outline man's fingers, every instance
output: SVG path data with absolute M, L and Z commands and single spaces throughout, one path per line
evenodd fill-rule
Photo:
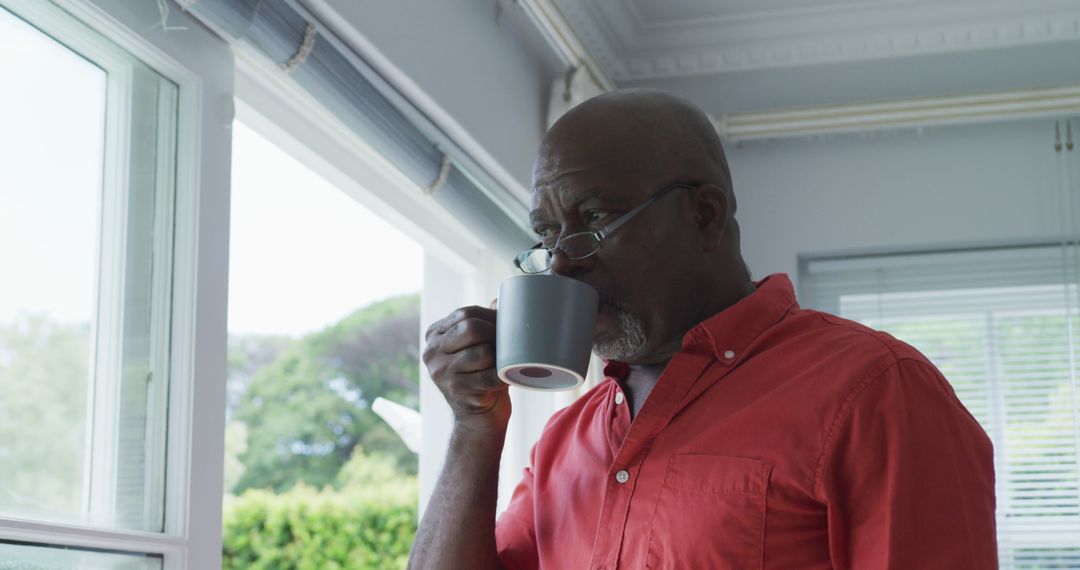
M 448 328 L 457 322 L 468 319 L 478 319 L 490 321 L 491 323 L 495 323 L 495 311 L 491 309 L 478 306 L 471 306 L 458 309 L 448 317 L 449 321 L 446 328 Z
M 444 334 L 459 322 L 468 319 L 477 319 L 486 320 L 494 324 L 495 320 L 495 310 L 477 306 L 462 307 L 446 317 L 432 324 L 427 330 L 425 336 L 425 340 L 430 340 L 430 337 L 435 334 Z
M 423 359 L 435 384 L 443 394 L 456 417 L 471 417 L 469 421 L 504 428 L 509 412 L 507 385 L 500 381 L 496 373 L 495 336 L 495 309 L 473 306 L 462 308 L 430 326 L 427 331 Z
M 495 352 L 495 348 L 490 344 L 478 344 L 462 349 L 454 354 L 454 360 L 450 367 L 451 371 L 457 374 L 466 374 L 494 369 L 496 363 Z
M 454 354 L 475 345 L 486 344 L 493 344 L 495 339 L 495 324 L 489 321 L 475 318 L 471 318 L 458 322 L 443 334 L 440 340 L 440 352 L 447 354 Z
M 505 390 L 506 385 L 499 380 L 495 371 L 495 310 L 474 306 L 460 309 L 429 327 L 423 359 L 433 379 L 456 412 L 485 413 L 498 399 L 497 395 Z

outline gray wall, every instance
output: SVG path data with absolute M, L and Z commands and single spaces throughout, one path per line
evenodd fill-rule
M 737 199 L 743 251 L 755 280 L 773 272 L 786 272 L 797 282 L 797 255 L 850 250 L 919 249 L 953 245 L 1003 243 L 1059 237 L 1059 156 L 1052 150 L 1054 121 L 1041 120 L 966 126 L 940 127 L 921 133 L 911 130 L 871 135 L 839 135 L 825 139 L 802 139 L 768 143 L 747 143 L 741 148 L 728 148 Z M 1074 164 L 1080 152 L 1072 152 Z
M 535 152 L 543 133 L 548 94 L 552 81 L 563 73 L 563 67 L 521 8 L 508 0 L 499 23 L 495 17 L 496 0 L 444 0 L 437 2 L 418 0 L 326 0 L 330 5 L 471 134 L 511 175 L 528 189 Z

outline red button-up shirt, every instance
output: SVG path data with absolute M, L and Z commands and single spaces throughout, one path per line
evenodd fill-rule
M 886 334 L 828 314 L 799 308 L 788 276 L 778 273 L 758 282 L 756 292 L 690 330 L 633 422 L 620 383 L 629 371 L 625 365 L 608 363 L 605 381 L 552 417 L 532 451 L 531 464 L 496 526 L 499 555 L 507 568 L 584 569 L 647 568 L 712 569 L 992 569 L 996 564 L 994 471 L 991 442 L 937 369 L 915 349 Z

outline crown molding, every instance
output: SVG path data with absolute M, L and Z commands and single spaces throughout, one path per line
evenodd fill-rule
M 961 0 L 907 0 L 869 4 L 830 4 L 812 8 L 764 11 L 678 21 L 646 22 L 630 0 L 555 0 L 562 14 L 599 63 L 615 81 L 637 80 L 827 63 L 838 63 L 1080 40 L 1080 5 L 1074 0 L 987 0 L 976 2 Z
M 598 87 L 604 90 L 614 89 L 614 83 L 594 57 L 566 20 L 554 0 L 521 0 L 520 4 L 548 43 L 565 65 L 572 69 L 582 67 L 587 70 Z

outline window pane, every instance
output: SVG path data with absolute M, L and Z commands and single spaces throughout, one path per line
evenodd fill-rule
M 1062 547 L 1064 548 L 1027 548 L 1017 549 L 1013 561 L 1015 570 L 1075 569 L 1080 567 L 1080 548 Z
M 0 89 L 0 151 L 4 166 L 0 170 L 0 262 L 5 277 L 0 281 L 0 510 L 17 515 L 62 514 L 83 509 L 87 458 L 87 418 L 94 306 L 96 245 L 103 170 L 106 72 L 0 8 L 0 69 L 4 70 L 5 84 L 20 87 Z
M 159 570 L 163 568 L 163 562 L 161 556 L 73 548 L 61 546 L 0 542 L 0 570 L 63 570 L 74 569 L 97 570 Z
M 420 301 L 422 250 L 415 242 L 251 129 L 234 124 L 233 183 L 230 234 L 229 404 L 227 413 L 223 569 L 312 567 L 389 568 L 404 567 L 416 528 L 419 413 Z
M 124 529 L 161 530 L 163 522 L 165 434 L 169 334 L 175 130 L 177 86 L 50 3 L 15 3 L 18 15 L 0 8 L 0 64 L 6 84 L 19 87 L 0 90 L 0 242 L 0 365 L 0 515 Z

